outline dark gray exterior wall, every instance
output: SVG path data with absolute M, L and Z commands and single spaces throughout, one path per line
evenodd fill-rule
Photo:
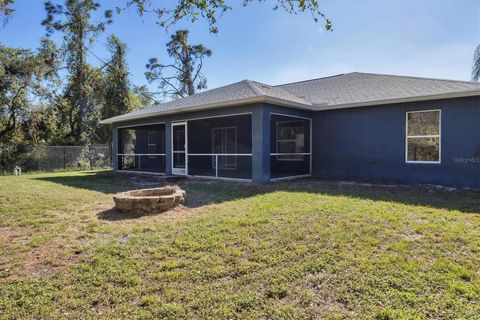
M 344 109 L 318 112 L 314 113 L 313 132 L 313 174 L 317 176 L 340 178 L 387 180 L 410 183 L 438 184 L 448 186 L 480 188 L 480 97 L 447 99 Z M 405 159 L 406 141 L 406 111 L 441 109 L 441 164 L 424 164 L 406 163 Z

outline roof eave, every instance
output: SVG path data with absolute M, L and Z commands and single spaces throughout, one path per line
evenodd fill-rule
M 251 98 L 241 99 L 224 102 L 215 103 L 178 109 L 174 109 L 165 111 L 160 111 L 128 117 L 124 117 L 120 116 L 102 120 L 101 119 L 100 124 L 111 124 L 130 121 L 137 120 L 159 116 L 164 116 L 182 113 L 215 109 L 226 107 L 231 107 L 248 104 L 257 103 L 267 103 L 312 111 L 315 110 L 310 104 L 305 104 L 282 99 L 275 98 L 268 96 L 257 96 Z
M 355 103 L 339 104 L 337 105 L 323 106 L 314 110 L 318 111 L 331 110 L 340 109 L 360 107 L 384 105 L 391 104 L 421 101 L 436 100 L 453 98 L 457 98 L 475 96 L 480 96 L 480 90 L 467 91 L 435 95 L 419 96 L 410 97 L 393 99 L 368 101 Z

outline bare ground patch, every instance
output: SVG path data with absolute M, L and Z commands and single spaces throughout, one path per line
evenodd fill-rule
M 78 262 L 79 256 L 74 254 L 75 248 L 78 244 L 77 237 L 79 233 L 79 226 L 77 222 L 73 222 L 63 218 L 63 223 L 67 224 L 67 228 L 63 231 L 53 234 L 56 231 L 40 231 L 36 229 L 26 227 L 13 229 L 6 227 L 0 227 L 0 278 L 7 278 L 11 280 L 20 280 L 34 276 L 53 277 L 55 274 L 67 272 L 68 268 Z M 37 244 L 34 242 L 36 238 L 45 238 L 44 243 Z

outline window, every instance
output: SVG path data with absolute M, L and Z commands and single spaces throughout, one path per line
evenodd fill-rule
M 237 133 L 236 127 L 227 127 L 225 128 L 212 128 L 212 154 L 237 154 Z M 237 165 L 237 156 L 227 155 L 229 156 L 218 156 L 218 169 L 235 169 Z M 215 158 L 213 158 L 212 163 L 212 167 L 215 168 Z
M 304 121 L 300 120 L 293 121 L 280 121 L 276 122 L 276 146 L 277 160 L 294 161 L 304 161 L 304 155 L 294 153 L 305 153 L 305 130 Z M 284 153 L 286 155 L 277 155 Z
M 421 111 L 407 112 L 406 117 L 406 162 L 431 163 L 440 163 L 440 155 L 441 143 L 440 139 L 441 123 L 441 114 L 440 110 L 431 110 L 427 111 Z

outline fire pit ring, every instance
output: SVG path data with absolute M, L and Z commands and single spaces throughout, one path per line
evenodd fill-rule
M 179 205 L 185 201 L 186 194 L 185 191 L 176 186 L 167 186 L 165 187 L 135 190 L 119 193 L 114 196 L 115 208 L 120 211 L 151 213 L 165 211 Z

